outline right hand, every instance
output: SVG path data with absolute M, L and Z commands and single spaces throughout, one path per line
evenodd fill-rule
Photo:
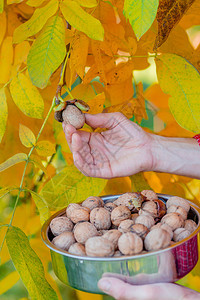
M 150 149 L 151 139 L 151 134 L 145 132 L 140 126 L 129 120 L 123 115 L 123 114 L 116 112 L 118 113 L 102 113 L 94 115 L 85 114 L 87 124 L 93 128 L 105 128 L 109 129 L 100 133 L 81 131 L 83 130 L 78 131 L 72 126 L 63 124 L 63 128 L 70 148 L 73 154 L 74 163 L 79 170 L 84 174 L 91 177 L 108 178 L 127 176 L 143 171 L 152 171 L 153 159 Z

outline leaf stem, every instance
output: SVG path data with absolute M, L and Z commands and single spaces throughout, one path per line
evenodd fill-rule
M 67 92 L 71 98 L 71 99 L 75 99 L 74 98 L 69 89 L 65 84 L 63 87 Z
M 3 88 L 7 87 L 8 84 L 11 83 L 12 79 L 13 81 L 13 76 L 11 79 L 4 84 Z M 17 71 L 17 75 L 16 76 L 21 73 L 27 69 L 27 66 L 25 67 L 21 70 L 18 72 Z M 15 76 L 14 75 L 14 77 L 15 77 Z
M 9 227 L 8 228 L 3 239 L 2 243 L 0 247 L 0 253 L 2 249 L 6 238 L 7 233 L 9 229 L 12 225 L 12 223 L 14 216 L 19 200 L 19 199 L 21 192 L 25 189 L 22 189 L 26 172 L 30 157 L 35 147 L 35 145 L 33 145 L 28 154 L 27 157 L 26 163 L 24 168 L 21 180 L 19 189 L 15 203 L 11 217 L 10 221 L 7 227 Z M 54 107 L 56 106 L 54 98 L 51 105 L 51 106 L 46 116 L 38 134 L 36 138 L 36 144 L 47 122 Z

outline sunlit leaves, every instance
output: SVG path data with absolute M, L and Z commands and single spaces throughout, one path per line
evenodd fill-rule
M 184 14 L 187 10 L 192 4 L 195 0 L 160 0 L 158 10 L 157 16 L 158 26 L 158 33 L 155 41 L 154 50 L 155 50 L 163 44 L 169 35 L 174 26 L 178 23 Z
M 28 5 L 33 7 L 37 7 L 41 5 L 42 3 L 43 5 L 43 2 L 47 1 L 45 0 L 29 0 L 25 3 Z
M 6 31 L 7 23 L 6 15 L 5 11 L 2 13 L 0 13 L 0 29 L 1 27 L 0 34 L 0 46 L 2 42 Z
M 27 61 L 28 69 L 30 77 L 34 85 L 38 87 L 43 88 L 47 86 L 50 77 L 53 72 L 57 69 L 64 59 L 66 53 L 65 40 L 65 29 L 63 20 L 58 16 L 54 16 L 49 19 L 45 25 L 42 31 L 36 40 L 33 44 L 29 53 Z
M 4 0 L 0 0 L 0 14 L 3 12 L 4 8 Z
M 27 155 L 24 153 L 19 153 L 17 154 L 16 154 L 8 159 L 4 162 L 0 164 L 0 172 L 1 172 L 12 166 L 14 166 L 14 165 L 27 160 Z
M 56 152 L 55 147 L 55 145 L 48 141 L 42 141 L 38 142 L 35 148 L 36 148 L 37 153 L 41 156 L 50 156 L 54 153 Z
M 13 57 L 13 52 L 12 37 L 8 36 L 10 37 L 6 37 L 3 42 L 1 47 L 0 58 L 0 84 L 5 84 L 10 79 L 11 65 L 12 67 Z
M 28 239 L 24 233 L 17 227 L 10 227 L 7 234 L 6 238 L 6 242 L 9 250 L 10 255 L 15 266 L 21 277 L 21 278 L 29 293 L 31 298 L 36 299 L 48 299 L 56 300 L 58 299 L 55 292 L 51 287 L 47 281 L 45 277 L 44 270 L 42 263 L 37 255 L 31 247 Z
M 13 272 L 12 272 L 5 277 L 1 280 L 0 281 L 0 295 L 4 294 L 6 292 L 15 285 L 20 278 L 19 274 L 15 271 Z
M 101 113 L 103 109 L 103 105 L 105 101 L 105 93 L 101 93 L 97 95 L 92 99 L 87 102 L 87 103 L 89 106 L 90 107 L 89 112 L 90 114 Z
M 97 0 L 75 0 L 78 4 L 84 7 L 91 8 L 97 6 Z
M 19 136 L 21 141 L 24 146 L 29 148 L 33 146 L 35 144 L 36 140 L 35 136 L 31 130 L 27 127 L 21 124 L 20 123 L 19 132 Z
M 200 78 L 199 74 L 195 68 L 183 58 L 179 56 L 171 54 L 163 54 L 157 58 L 156 62 L 157 68 L 157 72 L 159 83 L 163 91 L 171 96 L 169 99 L 169 106 L 172 113 L 177 122 L 184 128 L 191 131 L 195 132 L 199 132 L 200 128 L 200 107 L 199 103 L 200 87 Z
M 31 82 L 29 78 L 24 75 L 24 74 L 20 73 L 13 79 L 10 85 L 10 91 L 13 99 L 15 103 L 22 112 L 26 115 L 33 118 L 42 118 L 43 116 L 44 105 L 43 100 L 38 90 Z
M 33 191 L 29 190 L 34 201 L 36 206 L 37 206 L 38 210 L 40 214 L 40 216 L 41 224 L 42 224 L 50 217 L 50 213 L 48 207 L 48 206 L 45 200 L 42 196 L 38 194 Z
M 99 20 L 98 20 L 91 15 L 87 13 L 81 8 L 77 2 L 69 0 L 65 0 L 59 4 L 64 17 L 70 24 L 72 26 L 78 30 L 83 32 L 91 38 L 95 40 L 99 40 L 102 41 L 104 36 L 104 30 Z
M 151 0 L 147 1 L 139 0 L 125 0 L 124 3 L 124 14 L 127 19 L 129 19 L 129 21 L 135 33 L 137 38 L 140 39 L 143 34 L 150 28 L 156 16 L 159 0 Z
M 47 5 L 41 8 L 39 8 L 35 10 L 33 15 L 32 16 L 29 20 L 18 27 L 16 29 L 13 36 L 13 42 L 15 43 L 19 43 L 23 41 L 29 37 L 34 35 L 40 31 L 43 27 L 49 18 L 55 14 L 58 8 L 58 0 L 51 0 Z
M 7 104 L 6 99 L 5 89 L 3 88 L 1 88 L 0 91 L 0 121 L 1 119 L 0 124 L 0 143 L 4 135 L 6 128 L 8 112 Z
M 63 171 L 56 175 L 49 181 L 45 185 L 40 194 L 45 200 L 50 210 L 60 209 L 67 206 L 70 202 L 80 202 L 88 197 L 92 195 L 99 195 L 101 191 L 102 191 L 106 184 L 107 180 L 96 178 L 87 177 L 80 172 L 79 172 L 77 168 L 73 166 L 69 166 L 63 170 Z

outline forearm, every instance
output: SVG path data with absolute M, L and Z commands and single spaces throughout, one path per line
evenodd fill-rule
M 175 138 L 165 137 L 154 135 L 152 135 L 151 151 L 153 160 L 152 171 L 171 173 L 200 179 L 200 148 L 196 140 L 192 138 Z

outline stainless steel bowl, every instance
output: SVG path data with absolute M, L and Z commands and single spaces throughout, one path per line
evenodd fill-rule
M 189 214 L 189 218 L 194 220 L 198 225 L 196 230 L 187 238 L 167 248 L 157 251 L 150 252 L 132 256 L 96 258 L 98 257 L 84 257 L 70 254 L 66 251 L 57 249 L 51 242 L 53 237 L 49 227 L 50 222 L 54 218 L 63 215 L 65 212 L 65 208 L 55 214 L 45 222 L 42 228 L 41 234 L 44 242 L 50 249 L 52 260 L 53 269 L 58 278 L 64 283 L 76 289 L 93 293 L 104 294 L 98 288 L 97 284 L 102 275 L 106 273 L 106 275 L 119 278 L 131 284 L 143 284 L 163 282 L 174 282 L 180 279 L 189 273 L 194 267 L 198 260 L 198 246 L 197 235 L 200 228 L 200 208 L 194 204 L 188 201 L 191 207 Z M 121 195 L 112 195 L 110 196 L 103 196 L 102 198 L 104 202 L 113 201 Z M 159 199 L 165 202 L 171 195 L 158 194 Z

